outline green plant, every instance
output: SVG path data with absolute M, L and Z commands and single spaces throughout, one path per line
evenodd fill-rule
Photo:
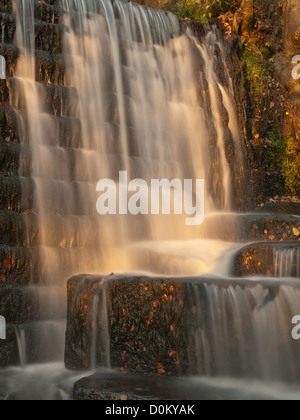
M 285 152 L 283 162 L 283 168 L 285 183 L 287 190 L 293 195 L 299 194 L 300 190 L 300 176 L 296 150 L 294 148 L 293 143 L 293 139 L 289 131 L 285 140 Z
M 197 21 L 204 23 L 208 22 L 208 20 L 212 18 L 215 10 L 222 8 L 222 0 L 161 0 L 160 5 L 162 9 L 170 11 L 175 14 L 181 18 L 186 19 Z
M 267 139 L 268 143 L 265 155 L 267 167 L 268 171 L 273 172 L 278 172 L 282 171 L 283 162 L 284 158 L 285 150 L 283 139 L 279 137 L 275 131 L 271 131 L 267 133 Z
M 251 96 L 254 100 L 253 101 L 253 107 L 257 115 L 259 115 L 262 113 L 263 103 L 263 99 L 265 95 L 265 90 L 267 85 L 266 80 L 269 75 L 269 71 L 265 68 L 261 57 L 259 52 L 254 47 L 247 44 L 244 48 L 244 52 L 243 53 L 246 70 L 247 80 Z

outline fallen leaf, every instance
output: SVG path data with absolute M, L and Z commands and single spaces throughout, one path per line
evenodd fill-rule
M 12 259 L 8 260 L 6 258 L 3 262 L 3 264 L 6 268 L 10 268 L 13 264 L 14 261 Z
M 293 228 L 293 232 L 296 237 L 299 237 L 300 235 L 300 233 L 298 229 L 294 227 Z
M 153 307 L 156 308 L 159 306 L 159 301 L 157 300 L 153 303 Z
M 162 301 L 163 303 L 167 303 L 168 301 L 168 297 L 165 293 L 163 297 L 162 296 Z
M 173 359 L 177 358 L 176 357 L 176 351 L 172 351 L 169 353 L 169 357 Z

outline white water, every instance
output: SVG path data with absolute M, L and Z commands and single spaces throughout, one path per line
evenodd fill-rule
M 67 100 L 61 99 L 61 106 L 48 110 L 45 99 L 48 88 L 35 81 L 34 0 L 14 0 L 17 23 L 16 42 L 21 49 L 11 104 L 18 112 L 18 120 L 25 142 L 29 139 L 32 156 L 32 175 L 35 185 L 34 211 L 38 216 L 44 282 L 50 293 L 43 294 L 42 316 L 46 321 L 40 326 L 43 331 L 56 316 L 63 289 L 51 285 L 64 287 L 68 277 L 79 272 L 100 273 L 137 270 L 161 274 L 194 275 L 212 272 L 218 259 L 233 243 L 219 240 L 199 239 L 199 231 L 206 238 L 216 238 L 224 228 L 222 220 L 210 224 L 209 230 L 186 228 L 182 217 L 113 217 L 101 218 L 96 215 L 96 182 L 102 178 L 117 178 L 119 170 L 127 170 L 131 178 L 140 177 L 148 181 L 153 178 L 204 178 L 206 182 L 206 211 L 208 216 L 217 211 L 230 211 L 232 196 L 230 167 L 227 162 L 224 140 L 225 132 L 220 112 L 222 101 L 229 115 L 229 125 L 236 149 L 236 156 L 240 156 L 239 132 L 231 92 L 221 86 L 215 73 L 214 50 L 219 41 L 212 32 L 201 45 L 189 34 L 180 34 L 179 22 L 173 15 L 145 9 L 131 3 L 103 0 L 60 0 L 65 12 L 64 56 L 67 66 L 66 74 Z M 228 305 L 236 320 L 234 333 L 241 339 L 239 364 L 247 377 L 249 370 L 247 355 L 242 353 L 249 335 L 244 336 L 244 327 L 238 324 L 243 310 L 251 321 L 253 330 L 251 338 L 258 347 L 253 359 L 263 362 L 257 369 L 265 379 L 282 378 L 282 373 L 276 370 L 281 361 L 260 351 L 266 347 L 268 329 L 274 320 L 281 324 L 298 308 L 298 294 L 293 301 L 290 289 L 284 289 L 269 305 L 264 306 L 264 297 L 256 296 L 259 286 L 253 292 L 257 307 L 253 315 L 244 291 L 208 286 L 207 293 L 211 311 L 212 339 L 202 334 L 199 351 L 204 353 L 205 365 L 197 368 L 199 374 L 210 375 L 210 356 L 217 355 L 216 372 L 222 375 L 234 373 L 236 366 L 229 365 L 231 342 L 226 323 L 228 319 L 221 318 L 219 308 Z M 48 378 L 42 397 L 67 399 L 75 377 L 64 372 L 62 366 L 30 366 L 20 373 L 18 369 L 12 371 L 13 382 L 22 379 L 20 387 Z M 66 119 L 79 129 L 76 137 L 69 133 L 61 139 L 59 126 Z M 208 82 L 205 104 L 200 107 L 197 88 L 204 89 L 203 80 L 199 82 L 199 75 Z M 269 353 L 278 345 L 278 332 L 287 331 L 284 326 L 271 332 Z M 25 365 L 25 336 L 19 338 L 20 362 Z M 58 321 L 54 342 L 57 348 L 57 339 L 63 344 L 63 329 Z M 214 270 L 223 274 L 229 273 L 228 258 Z M 289 377 L 294 360 L 291 356 L 286 364 Z M 104 342 L 108 344 L 107 328 L 103 328 Z M 107 347 L 104 352 L 105 365 L 109 365 Z M 286 275 L 288 268 L 278 274 Z M 59 386 L 66 380 L 67 386 Z

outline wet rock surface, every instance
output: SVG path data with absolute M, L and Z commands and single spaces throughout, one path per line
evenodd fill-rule
M 253 347 L 248 345 L 253 341 L 251 322 L 253 311 L 262 309 L 276 298 L 283 284 L 288 286 L 289 282 L 285 280 L 268 281 L 263 286 L 263 280 L 259 280 L 260 288 L 253 292 L 258 282 L 249 278 L 226 280 L 207 278 L 192 278 L 188 279 L 172 278 L 151 278 L 144 276 L 122 276 L 112 275 L 107 278 L 82 275 L 71 279 L 68 284 L 68 313 L 65 360 L 68 369 L 88 369 L 93 366 L 103 366 L 110 358 L 112 367 L 126 374 L 171 376 L 200 374 L 207 371 L 224 374 L 229 369 L 230 375 L 239 376 L 248 371 L 250 375 L 254 375 L 258 364 Z M 232 303 L 230 296 L 244 296 L 244 305 L 239 310 L 239 323 L 241 330 L 237 329 L 235 307 Z M 226 329 L 215 336 L 217 321 L 226 324 Z M 247 366 L 240 365 L 239 355 L 242 347 Z M 290 329 L 284 329 L 285 340 L 290 340 Z M 293 315 L 286 312 L 288 326 Z M 283 361 L 286 354 L 276 349 Z M 224 355 L 216 344 L 224 345 Z M 297 288 L 297 282 L 291 280 L 291 287 Z M 261 294 L 261 299 L 256 300 L 255 293 Z M 222 303 L 217 300 L 229 296 Z M 107 348 L 102 343 L 111 343 Z M 107 308 L 108 318 L 104 316 Z M 242 325 L 249 326 L 243 330 Z
M 299 277 L 300 269 L 300 242 L 292 242 L 274 242 L 273 244 L 267 243 L 260 243 L 249 245 L 239 251 L 234 261 L 233 275 L 237 277 L 261 276 L 274 277 Z
M 247 389 L 229 384 L 225 387 L 215 381 L 198 380 L 194 378 L 179 378 L 145 377 L 142 379 L 129 375 L 121 375 L 113 372 L 103 373 L 99 372 L 90 377 L 84 378 L 75 383 L 73 396 L 74 400 L 115 401 L 150 400 L 182 401 L 235 400 L 277 400 L 276 395 L 268 394 L 256 390 L 254 386 Z

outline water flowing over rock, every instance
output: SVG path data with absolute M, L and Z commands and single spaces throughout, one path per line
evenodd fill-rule
M 7 80 L 0 80 L 0 101 L 0 314 L 7 320 L 7 341 L 0 340 L 0 366 L 20 365 L 24 372 L 19 388 L 9 381 L 11 370 L 0 382 L 0 396 L 14 398 L 27 388 L 26 378 L 35 378 L 40 374 L 29 364 L 62 361 L 64 352 L 67 369 L 115 368 L 137 375 L 194 375 L 210 378 L 216 376 L 298 383 L 300 375 L 299 344 L 291 339 L 292 317 L 300 312 L 299 280 L 300 266 L 299 239 L 299 206 L 290 204 L 282 213 L 282 206 L 266 206 L 263 213 L 237 214 L 247 208 L 255 190 L 247 159 L 251 148 L 244 139 L 240 106 L 236 107 L 237 81 L 230 78 L 230 70 L 236 60 L 217 25 L 184 22 L 172 14 L 121 0 L 3 0 L 0 6 L 0 55 L 5 56 Z M 150 185 L 152 179 L 205 179 L 205 221 L 200 227 L 185 226 L 185 215 L 99 215 L 96 210 L 98 180 L 108 179 L 118 182 L 120 171 L 126 171 L 129 179 L 141 179 Z M 90 398 L 97 377 L 76 384 L 75 399 Z M 59 384 L 59 391 L 46 390 L 48 397 L 68 398 L 65 387 Z M 76 373 L 68 374 L 55 364 L 59 374 L 52 379 L 56 383 Z M 41 378 L 48 373 L 49 365 L 41 367 Z M 136 380 L 128 379 L 127 385 L 131 390 Z M 172 379 L 171 386 L 178 393 L 177 381 Z M 112 393 L 119 394 L 113 378 Z M 95 399 L 104 398 L 98 388 Z M 65 336 L 67 303 L 68 307 L 67 332 Z

